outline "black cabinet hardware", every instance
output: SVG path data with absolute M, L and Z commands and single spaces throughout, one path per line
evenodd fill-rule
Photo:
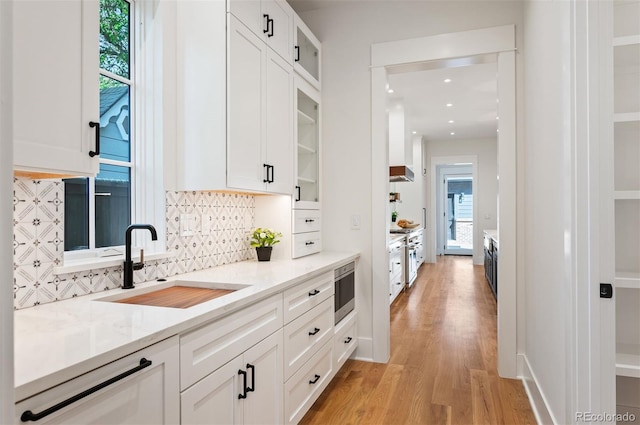
M 320 291 L 316 289 L 315 289 L 307 294 L 310 296 L 314 296 L 320 293 Z
M 267 164 L 263 164 L 263 168 L 266 168 L 266 178 L 264 179 L 263 180 L 264 183 L 269 183 L 269 165 Z
M 263 17 L 266 18 L 266 27 L 267 28 L 263 29 L 263 33 L 267 34 L 268 37 L 272 37 L 274 34 L 274 20 L 270 18 L 268 14 L 263 14 Z
M 269 166 L 270 170 L 270 179 L 269 183 L 273 183 L 274 181 L 274 168 L 276 168 L 272 165 Z
M 305 219 L 305 223 L 312 223 L 316 221 L 313 219 Z
M 265 183 L 273 183 L 274 181 L 274 166 L 272 165 L 267 164 L 263 164 L 263 167 L 266 168 L 266 178 L 262 180 Z
M 308 246 L 310 245 L 314 245 L 314 242 L 312 241 L 309 241 L 305 242 L 305 245 Z
M 352 340 L 352 337 L 347 337 L 344 342 L 345 344 L 349 344 Z
M 299 186 L 295 186 L 296 192 L 296 201 L 300 201 L 301 199 L 301 187 Z
M 98 122 L 90 121 L 89 124 L 90 127 L 95 129 L 95 151 L 91 150 L 90 152 L 89 150 L 89 156 L 92 157 L 97 156 L 95 155 L 100 155 L 100 123 Z
M 140 361 L 139 365 L 108 380 L 101 383 L 78 394 L 55 405 L 39 413 L 34 413 L 30 410 L 23 412 L 20 418 L 22 422 L 33 421 L 37 421 L 92 394 L 106 387 L 131 375 L 139 371 L 152 365 L 152 361 L 142 358 Z
M 613 296 L 613 289 L 612 284 L 608 283 L 600 283 L 600 298 L 612 298 Z
M 255 366 L 249 363 L 247 363 L 246 366 L 246 368 L 251 370 L 251 387 L 246 386 L 246 392 L 253 392 L 255 389 Z
M 320 375 L 316 374 L 314 375 L 314 379 L 309 381 L 309 384 L 313 384 L 317 383 L 320 378 Z
M 317 334 L 320 330 L 319 328 L 315 328 L 314 326 L 314 330 L 311 332 L 309 332 L 309 335 L 312 336 Z
M 295 62 L 301 61 L 300 60 L 300 48 L 297 44 L 294 48 L 296 53 Z
M 242 385 L 243 393 L 238 395 L 238 399 L 246 399 L 247 397 L 247 372 L 240 369 L 239 371 L 238 369 L 238 374 L 243 376 L 243 383 Z

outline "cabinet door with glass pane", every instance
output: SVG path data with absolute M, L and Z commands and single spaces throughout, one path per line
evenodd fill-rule
M 316 88 L 320 90 L 320 71 L 321 45 L 319 41 L 299 17 L 295 14 L 294 41 L 294 70 L 303 77 Z
M 296 75 L 295 84 L 295 98 L 296 106 L 295 123 L 296 133 L 295 178 L 296 184 L 293 205 L 294 209 L 320 209 L 320 132 L 319 128 L 320 110 L 320 93 L 307 82 Z
M 16 1 L 13 7 L 13 43 L 14 169 L 24 171 L 21 175 L 38 177 L 45 173 L 93 176 L 98 172 L 98 159 L 89 153 L 96 150 L 96 126 L 91 127 L 90 122 L 99 123 L 98 65 L 99 49 L 99 2 L 92 0 L 50 0 L 46 1 Z

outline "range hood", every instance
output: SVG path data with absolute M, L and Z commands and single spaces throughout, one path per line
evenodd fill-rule
M 409 166 L 402 165 L 400 166 L 390 166 L 389 179 L 390 182 L 414 182 L 414 173 Z

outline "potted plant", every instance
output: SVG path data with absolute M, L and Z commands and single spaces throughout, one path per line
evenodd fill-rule
M 396 222 L 397 216 L 398 218 L 398 213 L 397 211 L 393 211 L 391 214 L 391 216 L 392 222 Z
M 256 248 L 256 250 L 258 261 L 269 261 L 270 259 L 273 245 L 274 245 L 281 241 L 278 239 L 283 235 L 280 233 L 267 228 L 256 228 L 252 233 L 251 246 Z

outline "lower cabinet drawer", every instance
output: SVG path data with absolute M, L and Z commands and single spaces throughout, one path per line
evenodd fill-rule
M 357 336 L 357 332 L 356 311 L 352 312 L 339 323 L 335 326 L 334 347 L 334 361 L 335 369 L 338 370 L 346 361 L 356 348 L 358 343 Z
M 300 368 L 285 384 L 285 407 L 286 423 L 290 424 L 294 424 L 298 423 L 328 384 L 333 374 L 333 364 L 332 360 L 333 354 L 333 342 L 329 341 L 316 352 L 311 359 Z
M 334 294 L 334 272 L 330 271 L 318 276 L 317 276 L 288 289 L 284 293 L 284 320 L 285 324 L 293 320 L 330 297 Z
M 302 233 L 320 231 L 321 226 L 320 219 L 320 210 L 292 210 L 293 220 L 293 234 Z
M 333 339 L 334 333 L 334 297 L 332 296 L 284 327 L 284 355 L 285 359 L 284 366 L 284 372 L 285 380 L 291 376 L 306 362 L 310 359 L 320 346 Z
M 283 310 L 282 293 L 273 296 L 193 331 L 180 336 L 180 351 L 181 391 L 187 388 L 243 352 L 259 341 L 283 327 Z
M 292 257 L 297 258 L 319 252 L 322 250 L 321 232 L 312 232 L 292 235 Z

